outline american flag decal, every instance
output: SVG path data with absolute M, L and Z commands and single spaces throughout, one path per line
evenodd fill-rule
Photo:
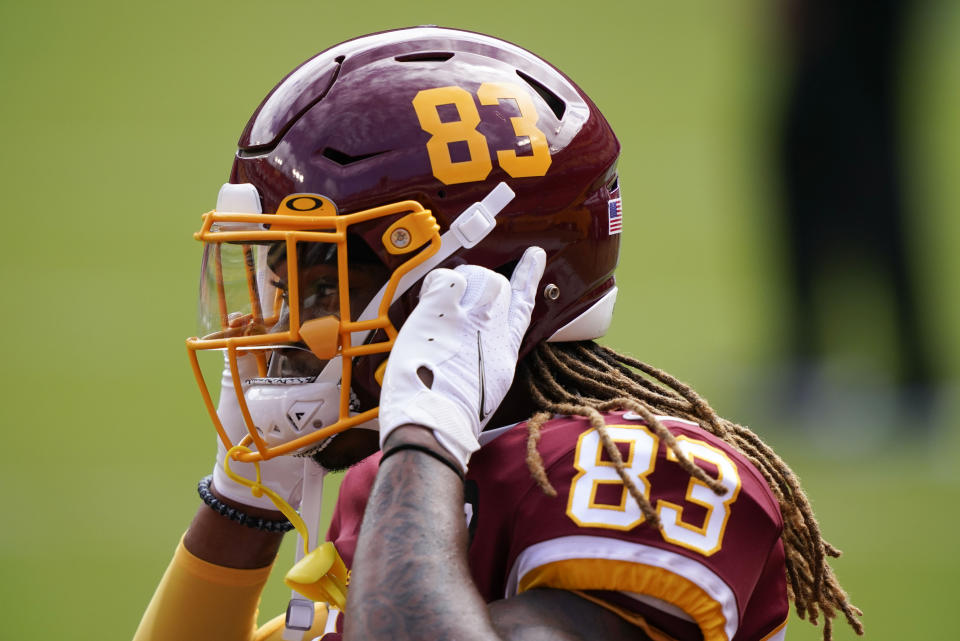
M 622 227 L 622 202 L 620 197 L 608 200 L 608 229 L 610 235 L 621 233 Z

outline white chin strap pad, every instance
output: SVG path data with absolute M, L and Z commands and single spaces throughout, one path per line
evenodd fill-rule
M 247 384 L 245 397 L 252 419 L 266 442 L 273 447 L 335 423 L 339 417 L 338 407 L 339 389 L 336 384 L 319 381 L 295 379 L 253 379 Z

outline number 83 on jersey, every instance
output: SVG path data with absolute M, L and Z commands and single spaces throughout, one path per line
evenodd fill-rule
M 660 498 L 654 507 L 661 522 L 660 532 L 665 540 L 708 556 L 721 549 L 723 536 L 732 506 L 739 494 L 741 482 L 736 465 L 724 452 L 703 441 L 682 435 L 676 437 L 680 451 L 695 462 L 708 462 L 718 469 L 717 479 L 726 491 L 720 496 L 700 480 L 690 477 L 684 500 L 707 509 L 701 524 L 684 517 L 684 506 Z M 577 473 L 572 480 L 567 509 L 568 516 L 582 527 L 595 527 L 627 531 L 639 526 L 645 518 L 638 504 L 628 496 L 628 492 L 612 461 L 603 460 L 604 449 L 598 431 L 593 428 L 580 435 L 573 463 Z M 652 487 L 647 477 L 655 470 L 660 439 L 644 425 L 610 425 L 607 430 L 613 442 L 626 445 L 629 453 L 624 457 L 625 471 L 648 500 Z M 602 503 L 597 500 L 598 493 L 603 485 L 619 486 L 620 492 L 619 504 Z M 676 455 L 668 447 L 667 460 L 677 461 Z

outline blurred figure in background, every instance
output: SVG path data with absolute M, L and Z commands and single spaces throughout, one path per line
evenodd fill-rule
M 923 334 L 922 315 L 909 258 L 909 214 L 905 206 L 900 147 L 899 79 L 909 3 L 905 0 L 878 0 L 870 3 L 853 0 L 788 0 L 784 18 L 791 79 L 781 126 L 780 161 L 786 221 L 789 291 L 790 404 L 817 413 L 826 399 L 819 397 L 820 372 L 826 355 L 818 305 L 824 286 L 846 269 L 860 277 L 876 278 L 889 290 L 893 327 L 897 413 L 917 426 L 930 424 L 933 369 Z M 877 395 L 857 399 L 856 389 L 848 389 L 843 403 L 876 405 Z M 861 324 L 873 314 L 868 311 L 857 314 Z M 843 296 L 859 297 L 860 292 L 843 291 Z

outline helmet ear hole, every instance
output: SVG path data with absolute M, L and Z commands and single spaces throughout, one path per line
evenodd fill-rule
M 319 318 L 312 319 L 303 323 L 300 329 L 300 337 L 317 357 L 324 361 L 329 360 L 336 356 L 339 345 L 340 320 L 335 316 L 329 315 Z

